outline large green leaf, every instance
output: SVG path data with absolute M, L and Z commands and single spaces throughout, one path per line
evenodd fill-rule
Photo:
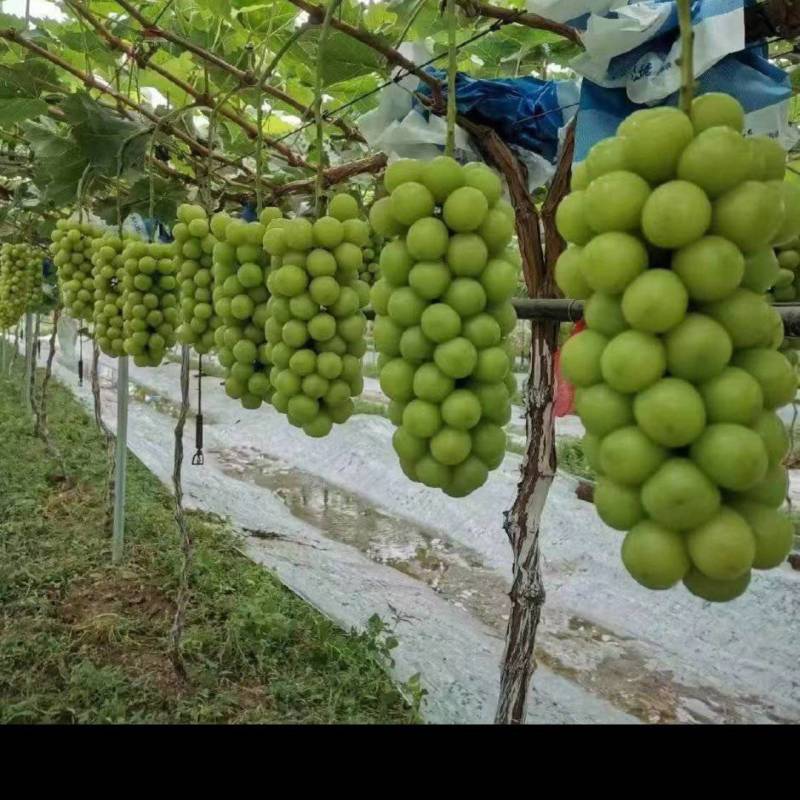
M 183 185 L 175 181 L 158 176 L 152 180 L 152 186 L 149 178 L 143 178 L 132 184 L 123 202 L 123 210 L 125 214 L 136 212 L 147 214 L 150 207 L 151 187 L 153 191 L 153 208 L 155 217 L 166 223 L 170 223 L 175 220 L 177 205 L 185 199 L 186 190 Z M 112 219 L 112 221 L 116 221 L 116 210 Z
M 328 86 L 379 70 L 381 66 L 381 61 L 378 53 L 373 49 L 341 32 L 335 30 L 330 32 L 325 45 L 322 67 L 323 85 Z
M 0 126 L 10 126 L 18 123 L 24 120 L 31 119 L 47 112 L 47 104 L 43 101 L 36 98 L 27 98 L 15 97 L 13 98 L 0 98 Z
M 150 125 L 140 125 L 121 118 L 111 109 L 101 105 L 85 92 L 77 92 L 68 96 L 62 106 L 67 120 L 72 125 L 72 135 L 98 173 L 110 176 L 117 174 L 120 154 L 122 158 L 122 166 L 125 171 L 135 165 L 142 166 L 147 140 L 146 134 L 150 129 Z
M 24 59 L 13 64 L 0 64 L 0 97 L 25 97 L 34 98 L 45 92 L 60 88 L 59 74 L 51 64 L 43 59 L 33 57 Z
M 89 162 L 84 152 L 66 130 L 59 127 L 48 118 L 40 122 L 24 122 L 23 127 L 27 140 L 34 154 L 34 162 L 35 170 L 34 179 L 46 202 L 59 206 L 70 204 L 74 202 L 78 185 Z

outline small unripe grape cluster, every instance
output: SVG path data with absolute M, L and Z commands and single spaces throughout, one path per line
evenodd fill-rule
M 272 363 L 273 406 L 310 437 L 326 436 L 335 424 L 344 423 L 353 413 L 354 405 L 351 398 L 359 395 L 363 389 L 362 358 L 366 350 L 365 334 L 366 320 L 362 310 L 369 300 L 369 288 L 357 278 L 363 266 L 363 249 L 369 238 L 369 224 L 359 217 L 358 203 L 349 194 L 338 194 L 331 199 L 327 215 L 313 221 L 305 218 L 277 219 L 270 223 L 263 238 L 264 249 L 272 256 L 267 283 L 271 293 L 265 330 L 268 356 Z
M 159 366 L 163 359 L 165 352 L 175 344 L 175 332 L 179 323 L 178 292 L 175 268 L 173 244 L 129 241 L 122 252 L 124 270 L 123 285 L 124 291 L 123 320 L 124 352 L 133 357 L 135 364 L 140 367 Z
M 14 326 L 29 307 L 35 303 L 37 292 L 41 292 L 42 274 L 42 256 L 32 245 L 26 244 L 3 243 L 0 247 L 0 330 Z
M 363 252 L 363 264 L 359 274 L 359 279 L 371 287 L 379 277 L 380 268 L 379 267 L 378 257 L 382 246 L 382 239 L 373 233 L 368 243 Z
M 94 282 L 92 274 L 91 251 L 91 241 L 102 233 L 94 225 L 73 220 L 59 219 L 51 235 L 51 251 L 56 268 L 66 314 L 78 321 L 91 320 L 94 304 Z
M 270 207 L 263 210 L 259 221 L 247 222 L 240 219 L 234 219 L 223 213 L 214 215 L 210 222 L 210 230 L 217 241 L 213 249 L 213 309 L 220 322 L 214 333 L 220 363 L 226 370 L 225 390 L 228 396 L 239 401 L 244 409 L 256 409 L 271 398 L 270 370 L 271 364 L 267 354 L 264 326 L 267 320 L 267 303 L 269 295 L 266 283 L 268 260 L 261 246 L 268 221 L 281 215 L 280 209 Z
M 784 180 L 785 154 L 778 143 L 766 137 L 743 137 L 743 107 L 730 95 L 711 93 L 696 97 L 688 115 L 670 106 L 637 111 L 621 123 L 615 136 L 597 143 L 573 173 L 573 189 L 556 210 L 557 229 L 570 244 L 556 264 L 556 281 L 566 296 L 584 299 L 586 329 L 566 341 L 561 353 L 561 370 L 577 388 L 575 405 L 587 432 L 584 442 L 587 457 L 600 476 L 593 497 L 599 516 L 612 528 L 625 531 L 621 560 L 634 579 L 649 589 L 667 589 L 682 581 L 690 592 L 709 601 L 728 601 L 744 593 L 753 570 L 774 568 L 784 561 L 793 541 L 793 525 L 779 510 L 787 491 L 787 475 L 783 463 L 790 441 L 777 409 L 793 400 L 798 385 L 793 368 L 778 350 L 783 340 L 783 322 L 765 295 L 780 271 L 772 248 L 794 240 L 800 232 L 800 186 Z
M 519 282 L 519 256 L 510 246 L 514 230 L 514 210 L 501 198 L 502 186 L 499 177 L 483 163 L 460 164 L 444 155 L 426 163 L 408 159 L 394 162 L 386 170 L 384 184 L 390 195 L 374 203 L 369 217 L 376 232 L 389 240 L 380 253 L 381 278 L 372 286 L 371 301 L 376 314 L 373 337 L 379 354 L 380 385 L 391 401 L 388 415 L 397 428 L 392 441 L 407 477 L 460 498 L 481 486 L 504 459 L 506 438 L 503 428 L 511 416 L 510 394 L 516 389 L 511 368 L 509 335 L 517 322 L 510 300 Z
M 193 347 L 198 354 L 208 354 L 215 346 L 214 333 L 222 321 L 213 309 L 213 251 L 217 241 L 216 237 L 211 233 L 209 219 L 204 209 L 199 205 L 181 204 L 177 211 L 178 222 L 173 229 L 176 252 L 176 274 L 180 289 L 181 323 L 177 333 L 178 341 Z
M 776 261 L 775 278 L 770 294 L 773 301 L 781 303 L 796 301 L 800 295 L 800 238 L 796 238 L 780 246 L 773 254 Z
M 123 251 L 125 244 L 120 236 L 114 233 L 107 233 L 91 240 L 91 257 L 95 290 L 92 320 L 94 324 L 94 338 L 102 352 L 109 356 L 116 357 L 125 355 L 123 324 L 123 310 L 125 303 L 125 297 L 123 289 L 125 274 Z

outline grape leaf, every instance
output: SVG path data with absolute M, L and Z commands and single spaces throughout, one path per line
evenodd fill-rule
M 121 118 L 111 110 L 101 105 L 85 92 L 76 92 L 69 95 L 62 105 L 62 109 L 72 128 L 73 137 L 97 171 L 106 175 L 116 175 L 118 168 L 118 155 L 122 152 L 124 169 L 136 164 L 142 166 L 147 139 L 145 133 L 151 128 Z
M 0 125 L 9 126 L 31 118 L 36 117 L 47 112 L 47 104 L 43 101 L 36 98 L 29 98 L 13 97 L 11 98 L 0 98 Z
M 23 122 L 23 128 L 28 142 L 34 154 L 34 181 L 41 191 L 45 202 L 58 206 L 74 203 L 78 184 L 89 162 L 85 154 L 69 134 L 49 119 L 45 119 L 40 122 Z

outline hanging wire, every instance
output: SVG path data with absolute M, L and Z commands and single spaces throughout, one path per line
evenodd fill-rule
M 342 0 L 329 0 L 319 35 L 315 81 L 314 114 L 314 124 L 316 128 L 317 168 L 315 183 L 315 214 L 318 219 L 322 215 L 324 206 L 324 176 L 325 164 L 323 114 L 322 109 L 324 50 L 330 29 L 332 16 Z
M 202 401 L 202 387 L 203 369 L 202 354 L 198 354 L 198 361 L 197 388 L 197 409 L 195 429 L 195 452 L 192 457 L 191 464 L 196 466 L 204 464 L 203 441 L 203 424 Z
M 455 4 L 454 0 L 446 0 L 446 10 L 448 34 L 447 102 L 446 113 L 446 141 L 445 152 L 447 156 L 453 157 L 455 149 L 455 135 L 457 112 L 456 82 L 457 74 L 456 19 Z
M 83 363 L 83 339 L 82 330 L 80 327 L 78 332 L 79 342 L 79 349 L 78 372 L 79 386 L 82 387 L 83 385 L 84 361 Z

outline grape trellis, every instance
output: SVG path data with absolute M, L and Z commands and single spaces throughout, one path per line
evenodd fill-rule
M 583 47 L 577 30 L 528 12 L 520 2 L 497 5 L 471 0 L 389 0 L 385 2 L 274 0 L 256 5 L 216 0 L 159 0 L 155 2 L 64 0 L 40 18 L 0 12 L 0 327 L 8 333 L 26 315 L 26 364 L 33 363 L 33 314 L 68 315 L 95 339 L 95 347 L 119 362 L 113 549 L 115 563 L 123 554 L 128 360 L 154 368 L 180 343 L 182 407 L 175 433 L 174 490 L 184 561 L 171 650 L 177 667 L 193 548 L 181 505 L 182 440 L 189 399 L 189 355 L 215 353 L 225 371 L 226 393 L 249 411 L 269 402 L 309 436 L 323 436 L 348 419 L 361 389 L 366 320 L 373 317 L 382 388 L 390 398 L 395 447 L 406 475 L 458 498 L 476 489 L 503 458 L 510 403 L 508 335 L 518 318 L 531 320 L 530 370 L 525 401 L 527 438 L 517 496 L 503 523 L 514 553 L 511 601 L 497 723 L 521 723 L 525 717 L 537 627 L 544 598 L 539 549 L 539 521 L 556 468 L 554 428 L 555 356 L 560 324 L 597 309 L 599 291 L 618 292 L 628 284 L 584 286 L 573 248 L 565 251 L 565 240 L 598 249 L 579 219 L 570 227 L 568 191 L 584 189 L 572 168 L 575 124 L 568 125 L 547 190 L 529 191 L 526 166 L 488 121 L 457 113 L 454 92 L 456 70 L 487 79 L 563 70 Z M 384 88 L 404 85 L 407 75 L 420 81 L 413 101 L 447 123 L 447 153 L 429 162 L 394 161 L 369 147 L 356 119 L 376 107 Z M 790 69 L 797 56 L 786 49 L 800 23 L 786 3 L 770 2 L 745 12 L 749 37 L 769 44 L 776 64 Z M 797 265 L 784 236 L 780 277 L 757 290 L 788 300 Z M 59 457 L 47 433 L 46 393 L 56 343 L 53 329 L 44 381 L 34 404 L 36 431 Z M 462 165 L 452 158 L 456 125 L 486 162 Z M 800 330 L 799 313 L 791 304 L 771 313 L 790 335 Z M 425 63 L 412 61 L 402 43 L 424 40 L 433 54 Z M 645 179 L 612 186 L 612 194 L 649 193 Z M 125 228 L 132 215 L 162 222 L 165 230 Z M 600 222 L 593 232 L 639 227 L 639 207 L 635 223 Z M 52 291 L 54 276 L 41 270 L 49 247 L 60 290 Z M 684 30 L 684 68 L 691 77 L 690 35 Z M 512 298 L 521 273 L 527 299 Z M 448 68 L 443 82 L 428 67 Z

